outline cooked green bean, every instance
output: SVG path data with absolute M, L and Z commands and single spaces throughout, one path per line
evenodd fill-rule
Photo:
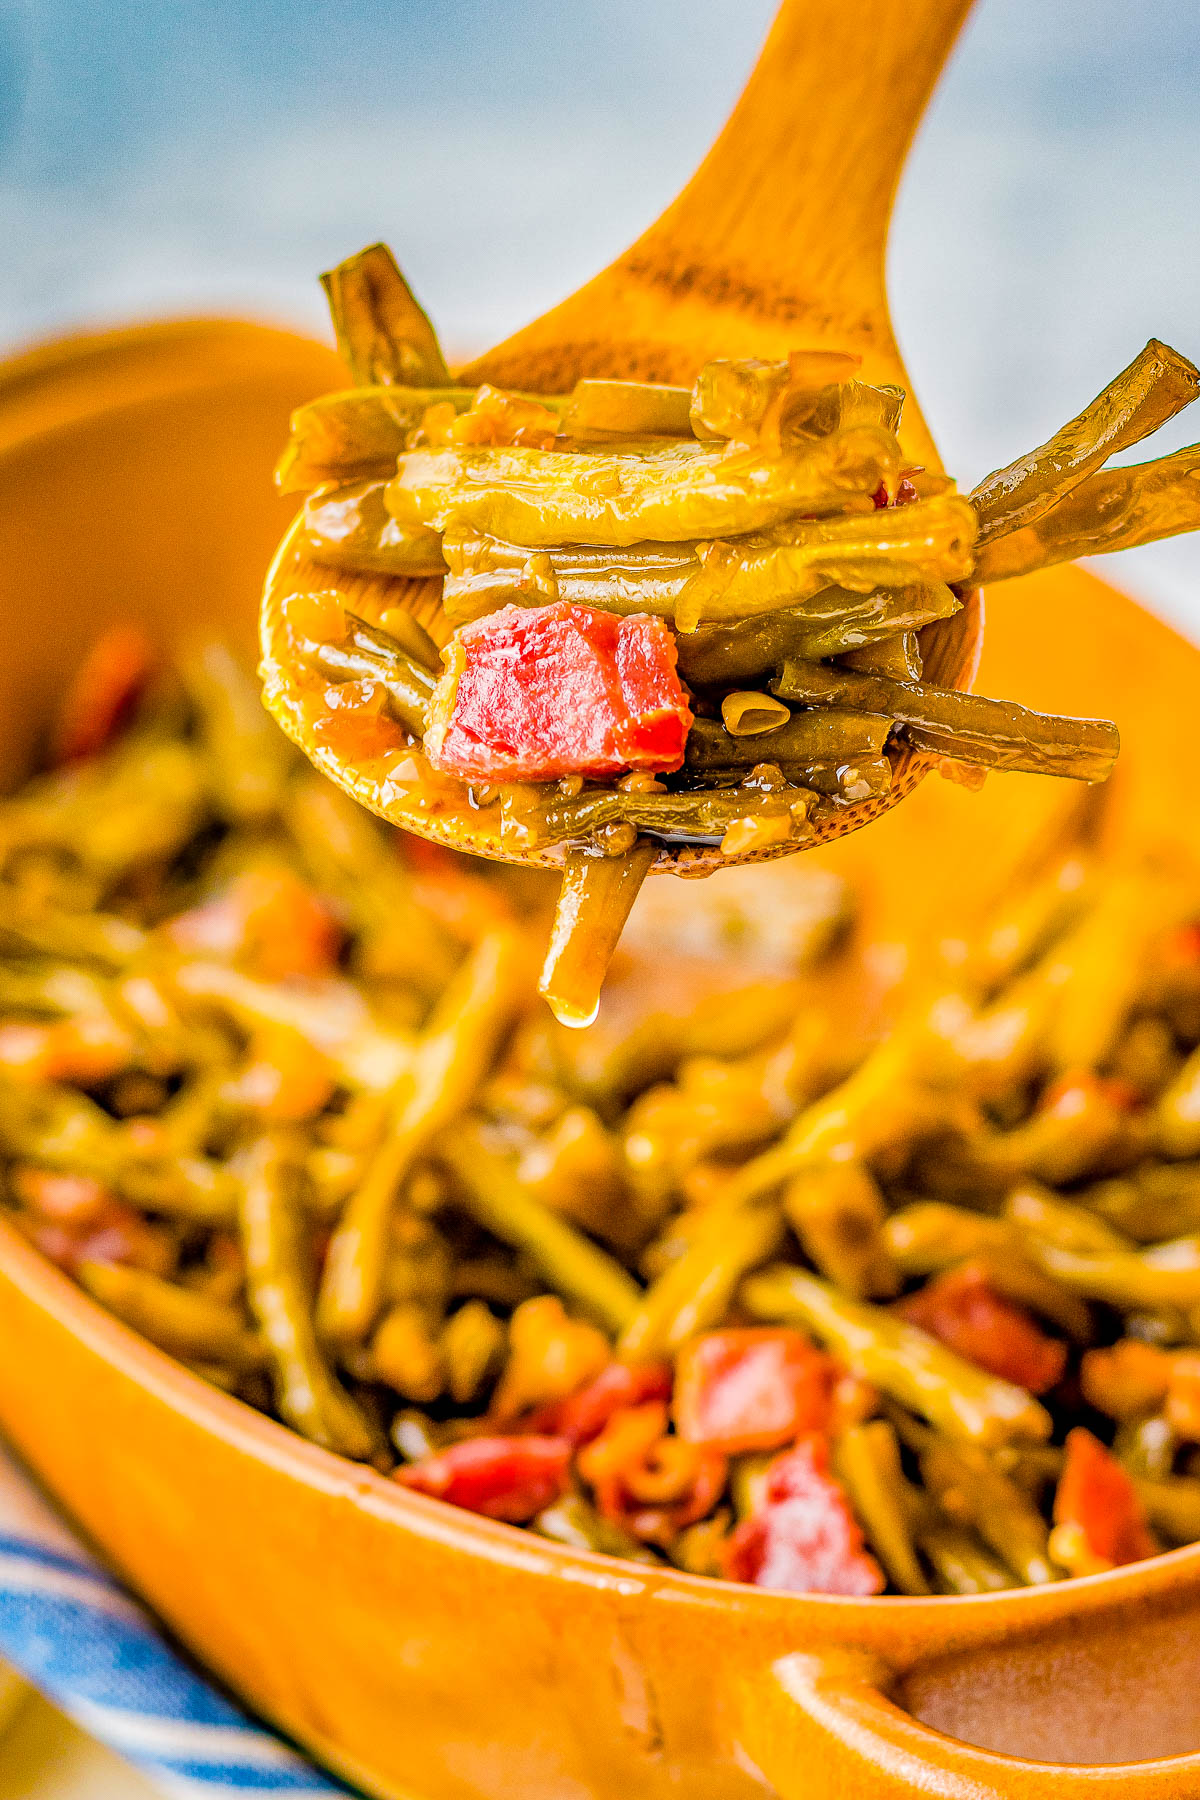
M 890 729 L 890 721 L 868 711 L 858 712 L 830 709 L 795 712 L 785 724 L 749 738 L 736 737 L 717 721 L 701 718 L 694 720 L 685 748 L 685 767 L 695 771 L 734 768 L 746 769 L 761 763 L 790 764 L 837 764 L 852 760 L 877 758 L 882 754 Z
M 594 434 L 621 435 L 627 438 L 658 435 L 691 437 L 691 390 L 657 383 L 586 378 L 577 382 L 568 399 L 562 415 L 562 429 L 566 435 L 578 438 Z
M 635 833 L 646 833 L 656 838 L 719 842 L 730 828 L 744 818 L 777 818 L 788 823 L 784 836 L 803 836 L 811 802 L 806 792 L 782 784 L 774 789 L 741 788 L 667 793 L 597 789 L 572 797 L 552 798 L 531 809 L 505 810 L 501 835 L 517 847 L 538 847 L 585 837 L 608 826 L 626 825 Z M 592 870 L 593 856 L 581 852 L 593 884 L 615 880 L 615 871 Z M 615 915 L 605 903 L 601 911 L 615 922 Z M 650 854 L 653 846 L 630 854 Z M 617 863 L 616 857 L 604 857 L 602 862 Z M 604 979 L 602 967 L 597 972 L 597 981 Z M 748 763 L 737 773 L 746 776 Z M 581 1016 L 591 1018 L 594 1007 Z M 574 900 L 568 896 L 574 916 Z
M 899 464 L 899 445 L 883 428 L 862 426 L 777 456 L 709 449 L 682 441 L 666 450 L 638 455 L 550 451 L 514 447 L 419 450 L 403 454 L 387 491 L 387 506 L 403 526 L 464 527 L 537 549 L 568 543 L 630 545 L 649 539 L 671 542 L 762 529 L 798 511 L 814 514 L 843 510 L 857 499 L 866 507 L 874 490 L 893 476 Z
M 388 1234 L 398 1191 L 418 1158 L 425 1153 L 439 1132 L 469 1105 L 514 1015 L 526 965 L 526 947 L 516 932 L 501 926 L 484 937 L 449 984 L 425 1030 L 409 1070 L 401 1076 L 392 1094 L 392 1126 L 351 1198 L 330 1243 L 321 1286 L 318 1315 L 322 1335 L 336 1343 L 358 1342 L 371 1328 L 381 1303 Z
M 956 495 L 942 495 L 901 508 L 886 508 L 865 514 L 787 523 L 749 537 L 697 546 L 701 565 L 675 603 L 675 622 L 680 631 L 689 632 L 706 623 L 738 621 L 796 606 L 831 584 L 866 594 L 877 588 L 938 585 L 967 579 L 971 571 L 976 518 L 969 503 Z
M 1123 1309 L 1200 1306 L 1200 1236 L 1178 1238 L 1140 1251 L 1081 1253 L 1030 1238 L 1027 1252 L 1042 1269 L 1063 1286 L 1087 1298 L 1102 1301 Z
M 921 1509 L 923 1499 L 909 1485 L 902 1471 L 898 1439 L 893 1426 L 885 1418 L 850 1427 L 836 1443 L 835 1467 L 851 1498 L 852 1505 L 893 1585 L 903 1594 L 922 1595 L 931 1592 L 914 1545 L 913 1524 Z
M 1200 528 L 1200 446 L 1191 446 L 1175 454 L 1133 467 L 1102 470 L 1088 478 L 1034 523 L 988 542 L 976 556 L 975 579 L 981 583 L 1006 579 L 1084 556 L 1115 552 Z
M 233 820 L 251 822 L 269 818 L 279 811 L 291 765 L 289 753 L 264 711 L 258 693 L 239 662 L 223 644 L 212 642 L 203 646 L 183 662 L 184 679 L 199 709 L 200 738 L 221 803 Z
M 1037 1441 L 1050 1436 L 1051 1418 L 1027 1391 L 977 1368 L 920 1330 L 880 1308 L 844 1298 L 828 1284 L 800 1270 L 778 1265 L 744 1282 L 741 1298 L 755 1317 L 804 1325 L 866 1379 L 949 1435 L 987 1446 L 1025 1438 Z
M 385 481 L 367 480 L 318 489 L 305 501 L 302 545 L 311 559 L 353 572 L 376 572 L 405 577 L 441 576 L 446 569 L 438 534 L 425 529 L 405 530 L 388 513 L 383 500 Z
M 458 1200 L 471 1217 L 502 1242 L 520 1250 L 533 1263 L 552 1291 L 556 1291 L 614 1334 L 623 1331 L 635 1315 L 641 1296 L 638 1286 L 618 1263 L 523 1189 L 512 1164 L 486 1147 L 476 1129 L 458 1129 L 439 1140 L 436 1155 L 456 1176 Z
M 1017 1484 L 998 1472 L 978 1449 L 950 1445 L 931 1434 L 918 1455 L 925 1485 L 936 1497 L 943 1511 L 958 1524 L 968 1524 L 1019 1578 L 1028 1585 L 1046 1585 L 1058 1578 L 1047 1553 L 1048 1527 L 1039 1510 Z
M 636 843 L 622 854 L 603 857 L 588 851 L 567 852 L 548 948 L 537 988 L 560 1022 L 576 1029 L 595 1021 L 604 977 L 624 925 L 657 853 L 654 844 Z
M 299 407 L 291 415 L 289 442 L 275 470 L 275 483 L 283 493 L 311 490 L 332 483 L 388 480 L 394 474 L 398 457 L 404 452 L 409 433 L 419 427 L 429 406 L 449 404 L 457 414 L 467 411 L 475 397 L 475 389 L 396 385 L 363 387 L 330 394 Z
M 78 1268 L 78 1279 L 86 1289 L 120 1319 L 162 1349 L 175 1356 L 227 1366 L 238 1371 L 262 1366 L 264 1349 L 239 1309 L 172 1283 L 141 1269 L 96 1262 L 83 1262 Z
M 1193 1543 L 1200 1535 L 1200 1479 L 1186 1476 L 1166 1476 L 1158 1480 L 1137 1479 L 1135 1484 L 1150 1523 L 1170 1541 L 1177 1544 Z
M 937 1575 L 942 1591 L 952 1594 L 971 1595 L 1002 1591 L 1015 1585 L 1011 1572 L 988 1552 L 971 1532 L 948 1526 L 929 1526 L 919 1530 L 918 1539 L 921 1548 Z
M 945 584 L 882 587 L 864 594 L 827 584 L 798 608 L 770 613 L 733 624 L 704 626 L 678 639 L 679 670 L 692 687 L 738 685 L 770 671 L 778 671 L 790 656 L 816 660 L 840 655 L 873 642 L 889 640 L 896 632 L 917 631 L 938 619 L 949 618 L 961 609 L 959 600 Z
M 319 643 L 302 640 L 298 646 L 302 654 L 334 680 L 363 680 L 378 683 L 385 691 L 391 713 L 417 738 L 424 734 L 427 707 L 437 682 L 432 673 L 408 655 L 385 633 L 353 615 L 347 614 L 347 635 L 341 643 Z
M 1069 718 L 1037 713 L 1013 703 L 860 672 L 830 669 L 821 664 L 789 660 L 771 687 L 780 698 L 818 707 L 843 707 L 856 713 L 873 713 L 902 722 L 915 742 L 963 760 L 1024 772 L 1061 775 L 1088 781 L 1103 780 L 1110 774 L 1120 747 L 1116 727 L 1107 721 Z
M 721 1321 L 742 1279 L 776 1252 L 783 1237 L 783 1221 L 775 1207 L 753 1207 L 734 1211 L 716 1206 L 700 1225 L 690 1246 L 649 1287 L 632 1316 L 626 1321 L 619 1347 L 625 1358 L 649 1360 L 675 1351 L 690 1337 Z
M 1080 413 L 1041 446 L 984 479 L 970 495 L 979 519 L 979 545 L 1034 523 L 1109 458 L 1145 438 L 1192 401 L 1200 390 L 1200 372 L 1185 357 L 1153 338 L 1141 353 Z
M 283 1418 L 312 1441 L 352 1457 L 369 1461 L 384 1448 L 381 1434 L 338 1381 L 320 1352 L 312 1321 L 310 1283 L 307 1277 L 300 1214 L 288 1190 L 296 1172 L 284 1148 L 263 1139 L 247 1157 L 241 1184 L 241 1236 L 246 1259 L 247 1297 L 262 1331 L 273 1368 L 277 1405 Z
M 343 261 L 320 277 L 327 296 L 339 351 L 359 387 L 400 385 L 449 387 L 450 378 L 434 329 L 416 300 L 387 245 L 376 243 Z

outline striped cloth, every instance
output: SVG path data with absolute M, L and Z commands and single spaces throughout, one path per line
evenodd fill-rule
M 96 1561 L 53 1513 L 12 1459 L 0 1449 L 0 1656 L 88 1733 L 131 1763 L 169 1800 L 258 1800 L 273 1794 L 297 1798 L 350 1793 L 240 1709 L 195 1671 L 166 1638 L 162 1629 Z

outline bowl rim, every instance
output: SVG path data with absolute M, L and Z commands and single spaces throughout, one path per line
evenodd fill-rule
M 809 1606 L 833 1623 L 883 1610 L 895 1621 L 920 1615 L 960 1623 L 965 1609 L 979 1625 L 994 1625 L 997 1635 L 1012 1628 L 1011 1614 L 1020 1613 L 1026 1631 L 1072 1619 L 1200 1585 L 1200 1541 L 1100 1574 L 1070 1578 L 1043 1587 L 1021 1586 L 981 1595 L 851 1596 L 781 1593 L 667 1567 L 655 1568 L 598 1552 L 574 1548 L 405 1489 L 367 1465 L 355 1463 L 308 1441 L 289 1427 L 215 1387 L 112 1315 L 23 1237 L 11 1221 L 0 1216 L 0 1277 L 120 1375 L 239 1453 L 251 1456 L 290 1478 L 361 1507 L 387 1523 L 446 1548 L 506 1567 L 621 1592 L 665 1596 L 777 1617 L 779 1607 Z

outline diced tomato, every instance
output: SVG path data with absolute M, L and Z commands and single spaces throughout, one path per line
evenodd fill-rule
M 666 1404 L 653 1401 L 614 1411 L 601 1433 L 579 1452 L 576 1467 L 592 1488 L 601 1513 L 644 1541 L 667 1545 L 681 1529 L 707 1516 L 725 1488 L 728 1465 L 723 1453 L 689 1443 L 668 1433 Z
M 749 1327 L 708 1333 L 687 1344 L 677 1357 L 674 1414 L 677 1430 L 686 1441 L 713 1447 L 729 1453 L 777 1448 L 802 1434 L 827 1429 L 836 1366 L 798 1330 Z
M 1163 947 L 1163 961 L 1169 966 L 1174 965 L 1193 966 L 1200 963 L 1200 922 L 1192 921 L 1180 926 L 1170 933 Z
M 774 1590 L 866 1596 L 880 1593 L 885 1585 L 884 1574 L 865 1548 L 863 1534 L 836 1479 L 830 1474 L 828 1440 L 812 1434 L 774 1461 L 767 1472 L 759 1509 L 735 1529 L 725 1550 L 725 1572 L 728 1577 Z
M 59 708 L 52 739 L 51 760 L 57 764 L 80 760 L 101 751 L 127 724 L 158 661 L 149 639 L 133 626 L 117 626 L 104 633 L 91 647 L 67 688 Z
M 1067 1435 L 1065 1464 L 1054 1499 L 1054 1519 L 1057 1527 L 1075 1528 L 1081 1535 L 1088 1553 L 1101 1566 L 1119 1566 L 1153 1555 L 1157 1547 L 1147 1527 L 1144 1510 L 1131 1477 L 1111 1453 L 1087 1430 L 1078 1426 Z
M 282 866 L 247 871 L 214 899 L 173 919 L 167 931 L 173 942 L 186 951 L 243 959 L 265 980 L 282 980 L 291 977 L 315 977 L 328 974 L 335 964 L 342 938 L 341 928 L 324 902 L 295 873 Z
M 466 1440 L 420 1462 L 397 1470 L 393 1478 L 401 1485 L 471 1511 L 512 1523 L 526 1523 L 562 1495 L 567 1483 L 572 1448 L 564 1438 L 530 1437 L 488 1437 Z
M 663 771 L 680 768 L 692 715 L 676 669 L 675 643 L 664 621 L 646 615 L 618 616 L 561 602 L 535 609 L 509 607 L 461 629 L 446 651 L 446 668 L 430 705 L 424 748 L 433 766 L 472 780 L 539 781 L 574 774 L 601 778 L 629 770 Z
M 656 1363 L 637 1366 L 612 1361 L 601 1373 L 580 1390 L 554 1405 L 540 1409 L 527 1422 L 530 1428 L 564 1437 L 576 1446 L 588 1443 L 601 1433 L 615 1412 L 651 1401 L 668 1401 L 672 1390 L 672 1372 L 669 1365 Z
M 1037 1395 L 1045 1392 L 1060 1381 L 1067 1361 L 1067 1345 L 1043 1332 L 1026 1309 L 993 1289 L 986 1267 L 969 1262 L 938 1277 L 896 1307 L 901 1315 L 974 1364 Z

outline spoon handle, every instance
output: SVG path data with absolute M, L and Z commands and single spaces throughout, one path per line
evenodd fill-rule
M 807 332 L 867 352 L 889 337 L 884 283 L 884 257 L 890 212 L 908 145 L 971 0 L 784 0 L 739 103 L 706 159 L 674 203 L 621 260 L 626 272 L 682 297 L 690 293 L 782 322 L 803 322 Z
M 577 292 L 470 366 L 461 378 L 559 392 L 584 374 L 691 383 L 703 362 L 718 356 L 779 356 L 796 347 L 830 347 L 860 351 L 866 380 L 907 382 L 891 330 L 883 279 L 889 213 L 908 144 L 971 0 L 784 0 L 744 94 L 700 169 L 664 214 L 625 253 Z M 907 450 L 928 466 L 939 466 L 928 432 L 910 398 L 901 439 Z

